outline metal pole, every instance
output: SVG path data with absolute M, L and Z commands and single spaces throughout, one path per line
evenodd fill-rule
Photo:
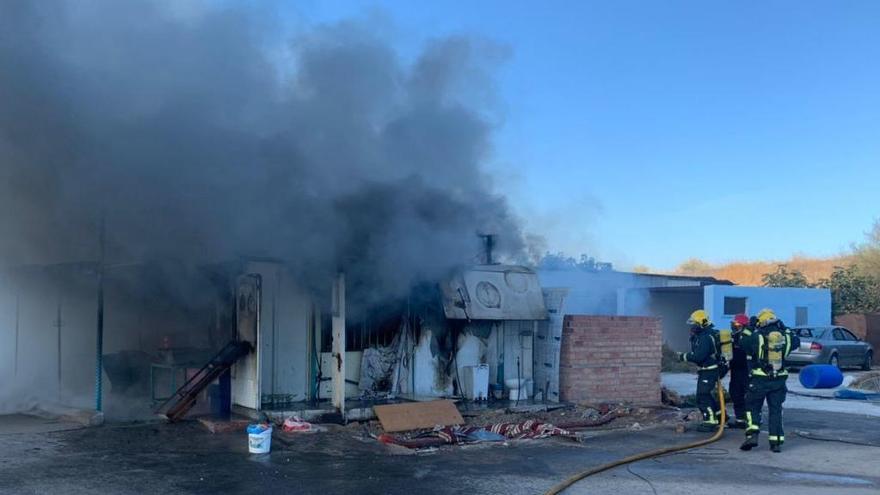
M 56 311 L 56 321 L 57 353 L 57 377 L 58 397 L 61 398 L 62 392 L 62 337 L 61 333 L 62 329 L 62 301 L 60 295 L 59 298 Z
M 20 322 L 20 294 L 16 294 L 15 330 L 14 353 L 14 376 L 17 376 L 18 366 L 19 344 Z
M 100 253 L 98 266 L 97 311 L 96 352 L 95 399 L 95 408 L 97 412 L 102 412 L 102 369 L 104 317 L 104 275 L 105 253 L 105 218 L 102 216 L 100 224 Z
M 334 281 L 332 288 L 332 317 L 331 321 L 332 329 L 332 365 L 331 378 L 333 386 L 332 403 L 333 407 L 337 409 L 342 417 L 345 418 L 345 394 L 346 390 L 345 375 L 346 327 L 346 317 L 345 313 L 346 307 L 345 292 L 346 288 L 344 274 L 340 271 Z

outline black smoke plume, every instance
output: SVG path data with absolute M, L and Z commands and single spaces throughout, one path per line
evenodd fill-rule
M 269 10 L 203 5 L 183 12 L 174 2 L 130 1 L 49 1 L 7 0 L 0 3 L 0 260 L 8 265 L 97 259 L 98 219 L 105 217 L 110 262 L 170 259 L 199 263 L 252 255 L 283 259 L 308 279 L 324 284 L 336 269 L 345 269 L 356 283 L 367 284 L 378 294 L 393 294 L 420 280 L 441 276 L 452 267 L 474 261 L 479 248 L 478 232 L 497 232 L 501 253 L 514 257 L 523 249 L 522 235 L 503 197 L 495 194 L 480 167 L 491 155 L 491 67 L 504 52 L 485 42 L 458 36 L 430 41 L 415 59 L 407 62 L 369 22 L 350 21 L 300 29 L 282 43 L 281 20 Z

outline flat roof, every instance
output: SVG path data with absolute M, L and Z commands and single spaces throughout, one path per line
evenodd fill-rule
M 708 276 L 694 276 L 670 274 L 647 273 L 631 272 L 626 272 L 638 276 L 655 277 L 678 280 L 689 280 L 701 282 L 701 285 L 736 285 L 731 281 Z

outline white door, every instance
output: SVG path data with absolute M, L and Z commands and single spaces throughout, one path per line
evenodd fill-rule
M 251 342 L 254 351 L 240 359 L 234 366 L 232 370 L 232 403 L 253 409 L 259 409 L 260 403 L 259 370 L 259 344 L 258 340 L 260 327 L 261 283 L 261 276 L 252 274 L 239 277 L 236 290 L 236 333 L 238 340 Z

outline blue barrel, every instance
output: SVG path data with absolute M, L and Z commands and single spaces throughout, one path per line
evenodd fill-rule
M 809 389 L 824 388 L 834 388 L 840 386 L 843 381 L 843 375 L 838 367 L 831 365 L 810 365 L 803 368 L 799 374 L 799 381 L 804 387 Z

